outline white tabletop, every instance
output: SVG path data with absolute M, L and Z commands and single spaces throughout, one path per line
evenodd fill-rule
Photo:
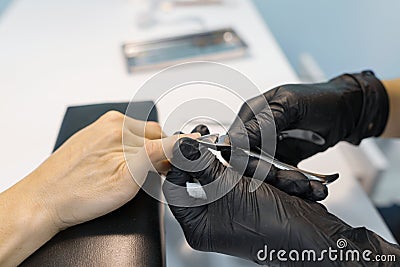
M 144 81 L 157 71 L 152 71 L 128 74 L 120 46 L 127 41 L 137 41 L 232 25 L 249 45 L 249 56 L 225 61 L 224 63 L 237 69 L 248 76 L 259 86 L 265 90 L 279 84 L 298 81 L 297 77 L 268 29 L 261 19 L 251 2 L 242 0 L 225 0 L 223 5 L 217 6 L 175 8 L 165 13 L 158 12 L 157 20 L 164 22 L 151 27 L 143 28 L 138 27 L 139 18 L 145 14 L 146 6 L 142 0 L 72 0 L 68 1 L 56 0 L 19 0 L 12 4 L 0 20 L 0 89 L 2 93 L 0 109 L 1 133 L 0 144 L 2 151 L 0 158 L 1 165 L 0 178 L 0 192 L 19 180 L 32 170 L 51 153 L 66 107 L 72 105 L 129 100 Z M 366 226 L 394 243 L 392 235 L 359 185 L 352 176 L 340 154 L 335 150 L 306 162 L 304 166 L 316 171 L 333 172 L 340 170 L 342 178 L 330 187 L 330 195 L 326 203 L 329 210 L 353 226 Z M 166 107 L 158 106 L 161 120 Z M 150 92 L 147 99 L 153 99 Z M 247 95 L 244 88 L 242 94 Z

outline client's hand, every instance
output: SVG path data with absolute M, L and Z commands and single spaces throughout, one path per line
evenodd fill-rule
M 95 218 L 115 210 L 130 200 L 135 196 L 146 177 L 149 170 L 164 172 L 170 168 L 167 160 L 174 144 L 179 137 L 175 136 L 162 139 L 162 129 L 156 122 L 144 122 L 126 117 L 124 128 L 124 114 L 112 111 L 104 115 L 92 124 L 78 132 L 68 140 L 41 165 L 24 179 L 4 192 L 0 194 L 0 217 L 2 221 L 0 228 L 0 266 L 16 265 L 38 248 L 59 231 L 66 228 Z
M 168 170 L 169 166 L 166 153 L 172 150 L 173 143 L 177 140 L 178 136 L 162 139 L 162 130 L 158 123 L 141 121 L 126 117 L 124 128 L 124 115 L 113 111 L 104 115 L 92 124 L 74 135 L 68 140 L 35 171 L 35 178 L 31 180 L 34 197 L 46 207 L 56 226 L 61 229 L 101 216 L 118 208 L 130 200 L 135 196 L 146 177 L 149 170 L 154 170 L 153 165 L 158 172 L 164 172 Z

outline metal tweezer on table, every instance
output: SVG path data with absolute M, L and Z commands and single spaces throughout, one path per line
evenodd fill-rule
M 225 152 L 223 151 L 229 152 L 235 150 L 239 150 L 245 153 L 250 157 L 253 157 L 267 162 L 273 165 L 278 168 L 285 170 L 292 170 L 297 171 L 305 175 L 308 179 L 320 182 L 324 184 L 329 184 L 335 181 L 339 177 L 338 173 L 326 175 L 324 174 L 320 174 L 304 170 L 288 164 L 282 162 L 265 152 L 261 151 L 261 149 L 257 149 L 257 151 L 252 151 L 237 147 L 232 146 L 228 135 L 211 134 L 202 136 L 196 140 L 203 145 L 211 149 L 218 151 Z

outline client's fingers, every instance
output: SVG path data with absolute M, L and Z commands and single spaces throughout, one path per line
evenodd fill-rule
M 134 119 L 128 116 L 125 116 L 124 127 L 126 129 L 130 131 L 134 134 L 138 136 L 145 137 L 149 139 L 158 139 L 162 138 L 166 136 L 162 131 L 161 127 L 157 122 L 149 121 L 148 122 Z
M 173 149 L 174 145 L 178 139 L 183 138 L 197 138 L 201 135 L 197 133 L 192 133 L 194 134 L 184 134 L 174 135 L 166 138 L 154 140 L 148 140 L 145 144 L 145 149 L 152 163 L 153 162 L 158 162 L 164 160 L 170 159 L 172 157 Z
M 149 139 L 153 140 L 154 139 L 158 139 L 167 137 L 167 135 L 163 132 L 161 127 L 159 123 L 151 121 L 147 121 L 145 125 L 145 129 L 144 136 Z
M 129 147 L 143 147 L 147 139 L 145 137 L 139 136 L 126 129 L 124 129 L 123 134 L 123 142 L 124 146 Z

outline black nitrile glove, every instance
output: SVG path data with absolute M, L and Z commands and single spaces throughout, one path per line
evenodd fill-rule
M 178 141 L 175 147 L 172 163 L 174 165 L 169 173 L 163 186 L 163 191 L 171 210 L 183 229 L 186 239 L 192 248 L 203 251 L 212 251 L 239 257 L 261 264 L 272 266 L 394 266 L 394 262 L 368 262 L 361 254 L 366 248 L 373 253 L 367 256 L 371 259 L 378 254 L 388 254 L 395 255 L 397 263 L 400 259 L 400 247 L 387 242 L 374 233 L 364 228 L 353 228 L 328 212 L 324 206 L 318 203 L 291 196 L 264 182 L 255 192 L 249 192 L 250 178 L 243 177 L 232 169 L 222 165 L 211 152 L 194 140 L 185 138 Z M 200 206 L 196 198 L 190 197 L 186 188 L 186 183 L 194 178 L 197 179 L 204 188 L 210 185 L 214 185 L 210 190 L 206 190 L 207 197 L 217 199 L 211 203 L 203 202 Z M 339 239 L 344 239 L 347 244 L 343 250 L 343 254 L 348 250 L 360 250 L 360 261 L 340 261 L 329 256 L 326 250 L 333 249 L 339 258 L 339 252 L 337 244 Z M 182 155 L 193 163 L 194 172 L 181 170 L 174 166 L 179 166 Z M 302 252 L 310 249 L 316 253 L 316 259 L 305 256 L 302 261 Z M 295 252 L 290 259 L 288 253 L 295 249 L 300 255 L 297 261 Z M 286 254 L 277 256 L 279 250 L 285 250 Z M 294 175 L 301 175 L 295 171 Z M 219 194 L 219 199 L 214 197 Z M 287 261 L 282 260 L 283 256 Z
M 248 101 L 242 107 L 237 118 L 230 128 L 229 135 L 233 144 L 237 146 L 246 147 L 246 142 L 250 142 L 250 147 L 260 146 L 261 139 L 260 134 L 260 129 L 273 128 L 275 123 L 277 136 L 283 131 L 294 129 L 310 130 L 325 138 L 325 144 L 320 145 L 307 141 L 291 138 L 286 138 L 277 141 L 275 156 L 279 159 L 289 164 L 296 165 L 302 160 L 335 145 L 340 141 L 345 141 L 355 144 L 359 144 L 363 138 L 378 136 L 383 132 L 387 121 L 389 106 L 387 93 L 384 87 L 371 71 L 365 71 L 357 74 L 344 74 L 325 83 L 311 84 L 292 84 L 280 86 Z M 265 108 L 266 101 L 269 105 L 271 110 Z M 269 119 L 272 111 L 273 120 Z M 239 126 L 243 123 L 244 127 Z

